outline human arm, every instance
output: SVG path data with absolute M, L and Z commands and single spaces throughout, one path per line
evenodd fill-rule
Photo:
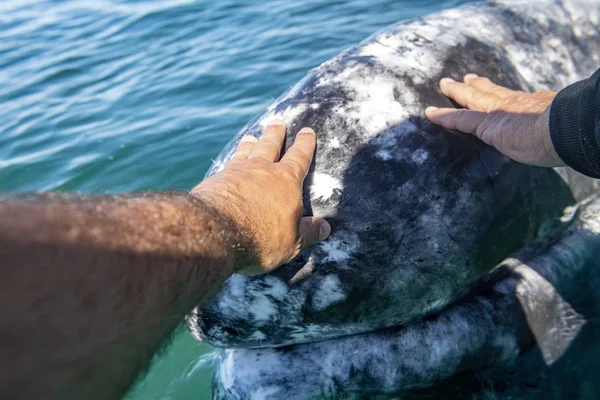
M 188 311 L 212 293 L 232 273 L 252 265 L 268 270 L 294 257 L 300 250 L 327 236 L 330 228 L 322 219 L 302 216 L 301 186 L 311 161 L 315 143 L 314 132 L 304 130 L 279 163 L 279 154 L 285 135 L 285 126 L 280 123 L 268 127 L 260 141 L 249 139 L 242 142 L 232 160 L 223 171 L 204 181 L 189 194 L 173 193 L 151 193 L 116 196 L 81 197 L 58 195 L 46 195 L 7 199 L 0 202 L 0 354 L 0 398 L 61 398 L 112 399 L 122 395 Z
M 466 109 L 456 109 L 428 107 L 425 115 L 433 122 L 448 128 L 475 134 L 486 143 L 495 147 L 510 158 L 523 163 L 541 166 L 561 166 L 566 164 L 581 172 L 594 177 L 600 176 L 600 95 L 599 87 L 600 71 L 587 80 L 582 81 L 568 87 L 557 94 L 552 92 L 526 93 L 512 90 L 493 84 L 489 79 L 470 74 L 465 76 L 463 82 L 456 82 L 448 78 L 441 79 L 440 86 L 443 93 L 454 100 Z

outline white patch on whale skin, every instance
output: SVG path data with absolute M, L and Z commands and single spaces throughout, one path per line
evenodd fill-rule
M 311 196 L 311 200 L 326 201 L 333 197 L 335 190 L 342 190 L 343 188 L 342 182 L 338 179 L 330 175 L 317 172 L 313 174 L 310 188 Z
M 386 72 L 379 74 L 373 74 L 370 68 L 362 64 L 347 62 L 341 72 L 334 74 L 325 70 L 319 77 L 317 86 L 334 86 L 343 90 L 347 97 L 351 100 L 332 109 L 333 113 L 340 118 L 349 121 L 357 121 L 362 135 L 365 142 L 373 138 L 386 129 L 407 120 L 410 115 L 420 115 L 422 111 L 417 104 L 417 98 L 413 88 L 405 87 L 403 82 L 396 75 Z
M 389 151 L 385 150 L 378 150 L 375 154 L 378 158 L 384 161 L 388 161 L 392 159 L 393 157 Z
M 235 373 L 234 369 L 235 365 L 233 357 L 234 351 L 232 350 L 225 350 L 223 356 L 223 360 L 220 365 L 219 370 L 219 375 L 221 383 L 224 389 L 228 390 L 232 388 L 234 384 L 234 379 Z
M 277 315 L 278 310 L 274 301 L 280 301 L 284 299 L 288 293 L 288 289 L 284 283 L 275 277 L 267 277 L 258 288 L 249 280 L 247 276 L 239 274 L 234 274 L 229 279 L 224 287 L 225 292 L 219 298 L 218 306 L 221 314 L 228 315 L 249 316 L 258 327 L 262 326 Z M 221 335 L 219 331 L 212 329 L 211 336 L 217 338 L 221 336 L 226 337 L 224 333 Z
M 333 149 L 337 149 L 340 148 L 341 145 L 339 139 L 336 137 L 331 137 L 328 142 L 328 146 Z
M 248 283 L 248 278 L 244 275 L 238 274 L 234 274 L 229 278 L 228 287 L 232 296 L 238 297 L 243 296 L 245 292 L 245 289 Z
M 413 83 L 418 84 L 424 83 L 426 78 L 425 70 L 429 71 L 431 69 L 424 66 L 419 58 L 420 57 L 411 57 L 411 54 L 405 54 L 408 53 L 412 53 L 411 49 L 401 53 L 393 47 L 387 46 L 382 43 L 381 42 L 390 36 L 377 38 L 377 41 L 369 44 L 362 48 L 358 56 L 364 56 L 373 57 L 383 65 L 391 69 L 396 69 L 400 67 L 406 70 L 411 70 L 415 73 L 411 76 Z
M 304 103 L 300 103 L 288 107 L 282 111 L 270 112 L 266 115 L 260 120 L 259 124 L 263 129 L 271 122 L 276 119 L 280 119 L 287 124 L 288 128 L 294 128 L 296 119 L 303 113 L 308 109 L 308 105 Z
M 376 41 L 368 44 L 362 48 L 359 53 L 359 56 L 373 57 L 387 67 L 394 69 L 400 67 L 407 69 L 413 69 L 418 71 L 423 70 L 423 65 L 420 64 L 417 59 L 411 57 L 401 53 L 394 47 L 381 43 L 384 41 L 390 42 L 388 40 L 394 37 L 386 35 L 382 37 L 378 37 Z
M 320 249 L 325 255 L 321 261 L 324 262 L 343 262 L 350 259 L 359 246 L 358 238 L 354 234 L 352 238 L 334 234 L 328 238 L 328 240 L 321 242 Z
M 343 249 L 344 246 L 341 241 L 336 239 L 330 239 L 329 241 L 323 242 L 322 241 L 321 248 L 327 255 L 323 260 L 323 262 L 338 262 L 347 260 L 351 258 L 351 254 Z
M 410 160 L 420 166 L 428 157 L 428 153 L 422 149 L 418 149 L 411 153 L 407 149 L 407 148 L 401 145 L 402 141 L 404 140 L 412 133 L 418 132 L 418 129 L 411 121 L 407 120 L 398 125 L 392 127 L 375 138 L 372 143 L 380 148 L 375 153 L 376 157 L 384 161 L 388 161 L 392 159 L 401 160 Z
M 429 241 L 426 243 L 431 246 L 435 250 L 439 250 L 439 245 L 438 240 L 446 235 L 447 228 L 452 222 L 444 214 L 444 199 L 438 199 L 437 202 L 431 204 L 428 210 L 419 217 L 419 220 L 425 230 L 429 231 Z
M 224 351 L 219 367 L 219 386 L 229 393 L 225 396 L 219 397 L 224 399 L 237 398 L 243 398 L 238 396 L 244 394 L 243 399 L 269 400 L 283 398 L 279 396 L 274 395 L 283 389 L 277 386 L 260 384 L 260 379 L 268 376 L 261 367 L 269 366 L 271 372 L 282 371 L 286 369 L 281 363 L 281 358 L 273 351 L 265 350 L 258 353 L 252 350 L 246 349 L 229 349 Z
M 408 29 L 398 32 L 385 32 L 376 37 L 373 41 L 360 48 L 359 55 L 374 58 L 387 68 L 391 70 L 401 70 L 410 73 L 411 80 L 414 85 L 422 84 L 432 76 L 439 74 L 442 65 L 438 61 L 444 54 L 436 55 L 436 46 L 430 46 L 434 52 L 423 52 L 422 47 L 425 42 L 436 42 L 456 46 L 464 39 L 451 29 L 444 29 L 444 18 L 440 17 L 437 21 L 426 23 L 419 21 L 413 23 L 418 31 L 419 35 L 415 35 L 415 29 Z
M 267 338 L 265 334 L 262 331 L 258 330 L 248 337 L 249 340 L 261 341 Z
M 283 300 L 288 293 L 288 287 L 280 280 L 272 276 L 268 276 L 264 278 L 264 283 L 269 285 L 261 291 L 264 295 L 271 296 L 277 300 Z
M 258 294 L 254 297 L 251 303 L 247 305 L 249 309 L 252 316 L 253 320 L 258 326 L 262 326 L 265 324 L 273 317 L 277 314 L 277 308 L 270 299 L 262 294 Z
M 336 326 L 321 324 L 308 324 L 302 326 L 296 327 L 291 331 L 290 336 L 293 340 L 298 341 L 295 343 L 304 343 L 308 340 L 306 339 L 313 340 L 318 337 L 319 338 L 327 337 L 333 333 L 339 334 L 343 335 L 345 331 L 343 326 L 336 325 Z
M 218 306 L 222 313 L 227 314 L 232 313 L 239 313 L 240 305 L 244 303 L 244 295 L 246 291 L 248 283 L 248 279 L 245 275 L 237 274 L 233 274 L 229 279 L 224 287 L 226 291 L 219 298 Z
M 352 120 L 357 120 L 368 138 L 374 137 L 391 126 L 398 124 L 408 118 L 410 114 L 404 105 L 411 102 L 405 102 L 397 101 L 394 95 L 397 82 L 390 77 L 383 75 L 361 74 L 360 68 L 357 68 L 356 76 L 352 76 L 342 84 L 343 89 L 352 96 L 354 100 L 345 110 L 346 117 Z M 410 92 L 406 91 L 402 95 L 407 96 Z M 416 101 L 413 99 L 412 104 Z
M 398 143 L 405 139 L 408 134 L 420 131 L 411 121 L 407 120 L 408 121 L 403 121 L 400 125 L 396 125 L 384 132 L 373 140 L 373 144 L 374 144 L 388 150 L 403 150 L 402 146 L 398 146 Z
M 393 150 L 397 146 L 398 140 L 398 136 L 396 132 L 392 130 L 389 130 L 384 132 L 373 140 L 373 144 L 380 147 L 382 149 L 389 150 Z
M 347 297 L 341 287 L 341 283 L 337 275 L 329 274 L 322 279 L 316 292 L 313 294 L 312 301 L 313 308 L 320 311 L 342 301 Z
M 424 163 L 428 158 L 429 155 L 425 150 L 421 149 L 417 149 L 412 153 L 411 158 L 416 164 L 420 165 Z

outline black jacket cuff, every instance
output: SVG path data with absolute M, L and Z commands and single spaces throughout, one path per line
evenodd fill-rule
M 599 130 L 600 92 L 600 69 L 590 78 L 576 83 L 567 87 L 558 93 L 551 106 L 549 123 L 551 140 L 558 155 L 568 166 L 586 175 L 596 178 L 600 178 L 600 134 Z

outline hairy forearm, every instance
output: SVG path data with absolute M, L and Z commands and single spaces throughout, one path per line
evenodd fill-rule
M 253 249 L 248 236 L 227 219 L 198 199 L 185 194 L 163 193 L 78 198 L 55 195 L 35 196 L 0 201 L 0 350 L 2 357 L 0 368 L 0 397 L 13 398 L 76 398 L 116 398 L 122 394 L 149 361 L 155 351 L 191 308 L 211 293 L 235 270 L 252 262 Z
M 190 195 L 178 193 L 153 193 L 116 196 L 81 197 L 50 195 L 0 200 L 0 398 L 25 399 L 41 397 L 51 399 L 114 399 L 123 394 L 159 347 L 190 310 L 208 296 L 234 271 L 253 265 L 268 270 L 292 259 L 303 249 L 328 237 L 331 228 L 323 218 L 303 217 L 302 184 L 311 164 L 316 142 L 315 132 L 306 128 L 301 130 L 284 156 L 279 157 L 286 135 L 286 127 L 280 120 L 266 126 L 262 139 L 250 137 L 242 140 L 231 160 L 224 169 L 199 184 Z

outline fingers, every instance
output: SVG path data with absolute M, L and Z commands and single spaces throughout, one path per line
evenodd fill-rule
M 456 129 L 462 132 L 476 134 L 480 125 L 483 123 L 487 115 L 486 113 L 482 112 L 463 109 L 439 108 L 435 107 L 428 107 L 425 111 L 427 118 L 434 123 L 449 129 Z
M 331 227 L 327 221 L 322 218 L 314 217 L 302 217 L 299 227 L 299 231 L 301 238 L 301 243 L 303 249 L 311 246 L 327 238 L 331 232 Z
M 253 136 L 249 135 L 242 136 L 242 138 L 234 154 L 229 162 L 231 163 L 238 162 L 242 162 L 247 160 L 254 148 L 258 140 L 258 139 Z
M 484 77 L 480 77 L 475 74 L 468 74 L 464 76 L 463 80 L 466 85 L 473 87 L 480 91 L 494 94 L 503 99 L 512 96 L 517 92 L 506 88 L 495 84 L 489 79 Z
M 280 120 L 274 120 L 265 128 L 263 136 L 259 139 L 257 144 L 254 147 L 248 159 L 259 159 L 270 162 L 275 162 L 279 160 L 281 150 L 285 139 L 286 127 L 284 122 Z
M 457 82 L 450 78 L 443 78 L 440 82 L 440 88 L 442 93 L 454 100 L 462 106 L 477 111 L 487 112 L 494 108 L 502 98 L 495 94 L 483 91 L 473 86 L 470 86 L 461 82 Z
M 287 164 L 298 178 L 303 179 L 306 175 L 310 167 L 313 157 L 316 144 L 316 136 L 314 131 L 309 128 L 303 128 L 296 136 L 294 143 L 282 158 L 281 161 L 282 164 Z

